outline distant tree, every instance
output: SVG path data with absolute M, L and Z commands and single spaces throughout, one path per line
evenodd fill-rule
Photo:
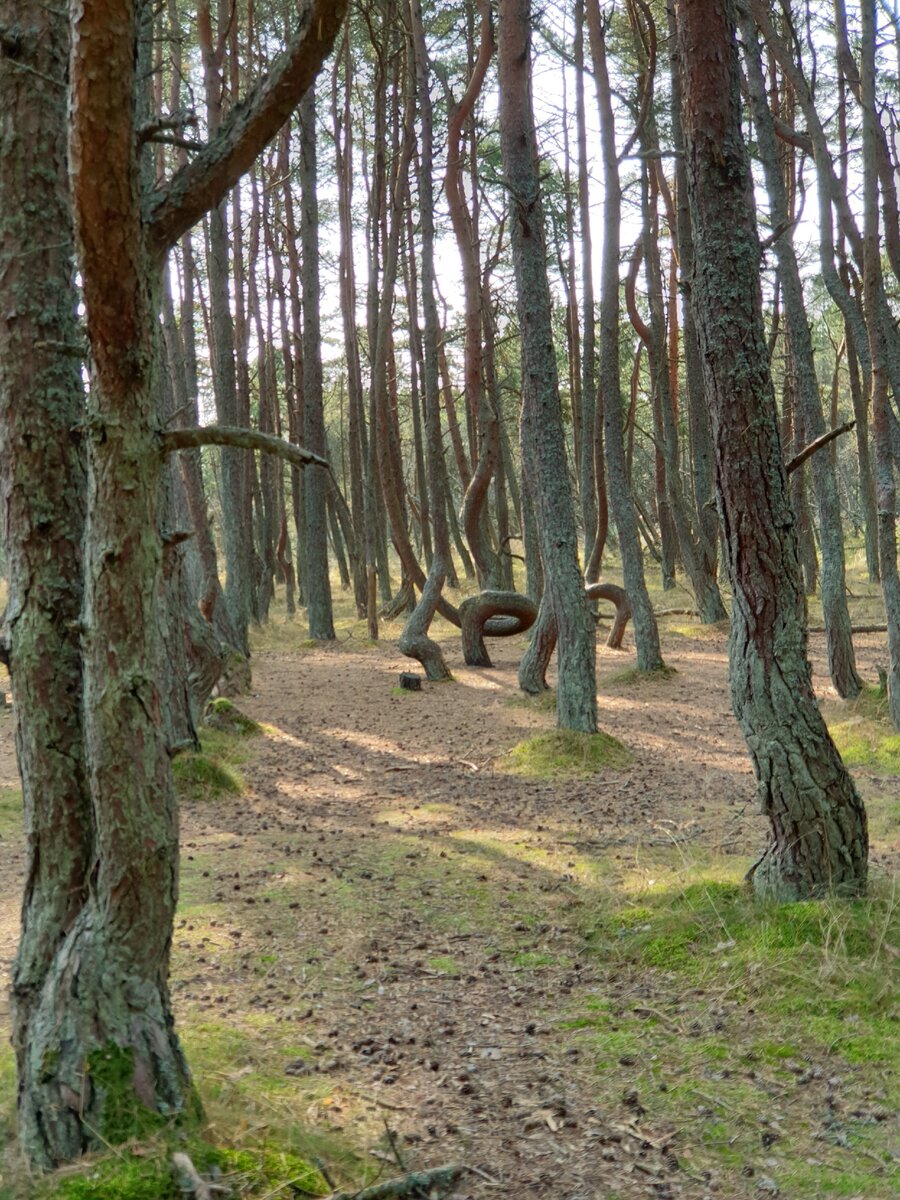
M 536 510 L 545 582 L 544 602 L 555 620 L 559 632 L 558 724 L 564 728 L 596 732 L 595 631 L 589 614 L 578 559 L 577 533 L 564 443 L 546 261 L 543 214 L 534 131 L 531 65 L 531 0 L 501 0 L 498 52 L 501 100 L 501 144 L 511 212 L 511 242 L 516 281 L 517 309 L 522 358 L 522 449 L 525 476 Z

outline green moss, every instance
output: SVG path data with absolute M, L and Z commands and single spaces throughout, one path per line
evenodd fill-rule
M 511 773 L 541 779 L 572 776 L 588 776 L 607 768 L 622 769 L 632 761 L 632 753 L 612 736 L 603 733 L 591 734 L 565 730 L 556 730 L 539 734 L 520 743 L 511 750 L 500 765 Z
M 199 1139 L 185 1141 L 162 1140 L 112 1155 L 97 1157 L 87 1162 L 80 1173 L 59 1179 L 48 1180 L 38 1191 L 39 1200 L 182 1200 L 185 1193 L 172 1162 L 172 1155 L 177 1152 L 186 1154 L 198 1172 L 228 1190 L 222 1193 L 247 1199 L 277 1194 L 319 1196 L 330 1190 L 322 1174 L 303 1158 L 293 1153 L 272 1148 L 236 1149 L 216 1147 Z
M 239 737 L 256 736 L 262 734 L 262 727 L 255 721 L 244 714 L 228 699 L 221 697 L 210 701 L 207 707 L 204 721 L 207 726 Z
M 173 761 L 173 770 L 178 791 L 182 799 L 195 801 L 212 800 L 226 794 L 240 794 L 244 789 L 244 782 L 239 773 L 219 760 L 203 753 L 190 753 L 181 755 Z
M 565 966 L 567 960 L 556 955 L 537 951 L 519 951 L 512 956 L 512 962 L 514 966 L 524 969 L 535 969 L 552 965 Z
M 226 1182 L 239 1187 L 241 1195 L 254 1195 L 263 1190 L 291 1195 L 306 1194 L 316 1196 L 326 1194 L 330 1189 L 320 1171 L 302 1158 L 292 1153 L 265 1148 L 249 1150 L 222 1150 L 218 1151 L 219 1165 L 224 1173 Z
M 0 1146 L 9 1141 L 13 1138 L 16 1124 L 15 1101 L 16 1091 L 15 1080 L 16 1080 L 14 1055 L 10 1047 L 4 1043 L 0 1048 Z
M 639 685 L 645 683 L 651 683 L 675 677 L 678 673 L 676 668 L 664 665 L 651 671 L 643 671 L 636 668 L 625 669 L 605 676 L 600 681 L 602 686 L 633 685 Z
M 134 1084 L 134 1050 L 110 1043 L 88 1054 L 87 1071 L 93 1088 L 98 1096 L 102 1120 L 97 1133 L 105 1144 L 118 1145 L 134 1137 L 146 1137 L 168 1124 L 166 1118 L 145 1106 L 136 1095 Z
M 430 958 L 426 961 L 429 969 L 456 978 L 460 976 L 461 971 L 459 963 L 450 956 L 445 956 L 441 955 Z

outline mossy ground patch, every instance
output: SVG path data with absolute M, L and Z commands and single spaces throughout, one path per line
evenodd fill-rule
M 585 776 L 593 775 L 606 768 L 621 769 L 628 766 L 633 757 L 630 751 L 616 739 L 605 733 L 588 734 L 569 730 L 552 730 L 529 738 L 512 748 L 501 762 L 501 767 L 512 773 L 539 779 Z

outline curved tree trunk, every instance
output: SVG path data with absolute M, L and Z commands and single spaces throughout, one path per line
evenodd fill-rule
M 494 617 L 492 636 L 515 636 L 529 630 L 538 616 L 538 606 L 527 597 L 514 592 L 494 591 L 489 590 L 468 598 L 461 604 L 459 608 L 464 659 L 467 665 L 489 668 L 493 666 L 484 643 L 485 625 Z M 504 628 L 496 618 L 510 618 Z
M 417 99 L 421 118 L 421 144 L 419 160 L 419 195 L 422 236 L 421 273 L 424 326 L 423 336 L 424 366 L 423 373 L 427 458 L 434 537 L 434 553 L 425 586 L 400 638 L 400 651 L 422 663 L 429 679 L 439 681 L 452 678 L 439 646 L 428 634 L 439 602 L 450 557 L 446 499 L 443 488 L 443 474 L 440 468 L 443 452 L 440 412 L 440 387 L 438 357 L 440 330 L 435 298 L 434 249 L 432 111 L 429 87 L 428 63 L 420 0 L 408 0 L 413 48 L 413 62 L 408 86 L 410 97 Z
M 733 705 L 754 762 L 762 808 L 770 821 L 772 842 L 751 873 L 756 892 L 785 901 L 830 892 L 858 893 L 865 890 L 868 842 L 864 807 L 828 733 L 813 694 L 807 655 L 804 600 L 763 325 L 758 265 L 760 250 L 752 206 L 749 162 L 741 131 L 739 72 L 732 0 L 680 0 L 677 10 L 679 68 L 681 72 L 690 205 L 696 251 L 691 297 L 700 336 L 714 440 L 718 482 L 733 603 L 730 671 Z
M 609 648 L 620 649 L 629 620 L 632 615 L 632 609 L 628 596 L 624 589 L 609 583 L 587 584 L 586 593 L 588 601 L 606 600 L 614 603 L 616 614 L 606 644 Z
M 558 629 L 551 601 L 545 597 L 541 601 L 537 619 L 532 631 L 531 639 L 520 663 L 518 679 L 520 689 L 530 695 L 538 695 L 549 689 L 546 679 L 546 673 L 557 643 Z

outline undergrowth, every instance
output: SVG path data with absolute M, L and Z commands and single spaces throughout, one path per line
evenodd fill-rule
M 30 1200 L 183 1200 L 184 1195 L 196 1195 L 190 1179 L 173 1160 L 173 1155 L 186 1155 L 201 1178 L 219 1189 L 214 1194 L 249 1200 L 277 1196 L 321 1196 L 331 1190 L 321 1172 L 307 1160 L 295 1154 L 265 1146 L 242 1148 L 216 1146 L 199 1138 L 182 1139 L 169 1135 L 162 1135 L 154 1140 L 129 1144 L 115 1151 L 87 1157 L 78 1164 L 42 1182 L 22 1180 L 22 1189 L 10 1195 L 29 1196 Z
M 894 729 L 889 720 L 887 698 L 881 688 L 867 685 L 856 699 L 843 702 L 832 702 L 823 706 L 831 735 L 846 765 L 850 767 L 865 768 L 878 773 L 900 774 L 900 731 Z
M 583 931 L 589 949 L 616 983 L 582 1005 L 567 1025 L 577 1030 L 593 1061 L 603 1096 L 626 1095 L 628 1106 L 652 1124 L 678 1125 L 680 1142 L 691 1150 L 691 1168 L 711 1172 L 723 1188 L 777 1187 L 792 1198 L 853 1196 L 873 1200 L 895 1196 L 897 1183 L 884 1129 L 900 1102 L 897 1072 L 896 962 L 900 940 L 900 909 L 889 885 L 876 885 L 869 899 L 849 902 L 834 899 L 781 906 L 759 904 L 740 883 L 711 879 L 682 888 L 652 888 L 605 911 L 593 911 Z
M 173 771 L 179 795 L 185 801 L 210 801 L 227 794 L 238 795 L 244 791 L 245 781 L 239 767 L 248 761 L 249 752 L 245 744 L 246 740 L 261 733 L 263 728 L 243 714 L 229 700 L 219 699 L 210 704 L 208 720 L 199 730 L 201 748 L 199 752 L 187 752 L 180 755 L 173 761 Z

